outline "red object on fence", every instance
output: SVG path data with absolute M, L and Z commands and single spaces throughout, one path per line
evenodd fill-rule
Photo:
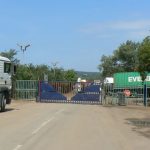
M 131 94 L 130 90 L 126 90 L 128 89 L 124 90 L 124 92 L 122 92 L 126 95 L 124 96 L 130 96 Z

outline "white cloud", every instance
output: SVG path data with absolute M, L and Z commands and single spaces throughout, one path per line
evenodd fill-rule
M 80 32 L 90 34 L 90 33 L 101 32 L 105 29 L 105 25 L 100 23 L 91 23 L 93 24 L 89 24 L 85 27 L 80 29 Z
M 150 34 L 149 31 L 144 30 L 146 31 L 141 30 L 137 31 L 132 31 L 127 34 L 132 38 L 141 39 L 142 36 L 142 38 L 148 36 Z
M 144 29 L 150 27 L 150 20 L 138 20 L 134 21 L 123 21 L 112 23 L 113 24 L 109 26 L 113 28 L 111 29 L 117 29 L 115 30 L 119 29 L 126 30 L 131 30 Z
M 118 35 L 121 35 L 126 37 L 133 38 L 142 37 L 142 38 L 150 34 L 149 30 L 150 28 L 150 20 L 136 20 L 134 21 L 116 21 L 112 22 L 98 23 L 94 23 L 90 24 L 85 27 L 81 29 L 80 28 L 80 32 L 86 34 L 93 35 L 100 38 L 109 38 L 118 37 Z

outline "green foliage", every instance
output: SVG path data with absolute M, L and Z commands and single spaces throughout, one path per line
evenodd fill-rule
M 136 43 L 131 41 L 127 41 L 127 42 L 120 45 L 118 49 L 114 51 L 114 57 L 115 57 L 117 62 L 116 65 L 117 67 L 121 67 L 121 69 L 123 65 L 123 69 L 122 71 L 128 72 L 133 71 L 137 68 L 138 58 L 137 59 L 137 54 L 139 43 Z
M 35 66 L 32 64 L 28 64 L 30 65 L 18 65 L 16 76 L 16 79 L 19 80 L 43 80 L 44 76 L 44 73 L 47 74 L 49 73 L 49 67 L 46 65 L 39 65 Z
M 22 65 L 18 63 L 21 62 L 17 59 L 16 58 L 17 52 L 13 49 L 8 50 L 10 51 L 1 52 L 0 55 L 8 58 L 15 63 L 18 64 L 17 67 L 17 71 L 15 76 L 13 76 L 13 80 L 44 80 L 44 74 L 48 75 L 49 82 L 50 81 L 71 81 L 76 80 L 76 74 L 74 70 L 70 70 L 64 71 L 64 69 L 60 67 L 60 68 L 55 65 L 55 66 L 50 67 L 46 65 L 38 65 L 28 64 Z
M 139 47 L 138 54 L 139 62 L 138 66 L 138 70 L 140 73 L 143 81 L 144 81 L 146 77 L 148 72 L 150 72 L 150 36 L 149 36 L 147 37 L 146 37 L 140 45 Z
M 63 81 L 64 79 L 64 69 L 60 67 L 61 68 L 55 67 L 56 68 L 51 68 L 50 72 L 51 70 L 51 76 L 50 80 L 55 81 Z
M 101 58 L 101 63 L 98 67 L 101 73 L 102 77 L 108 76 L 112 76 L 112 75 L 114 72 L 113 57 L 114 56 L 106 56 L 104 54 Z
M 109 56 L 102 55 L 104 56 L 102 56 L 100 61 L 101 61 L 100 65 L 98 67 L 100 71 L 101 75 L 103 78 L 111 76 L 113 76 L 114 73 L 119 72 L 126 72 L 135 71 L 137 69 L 138 63 L 138 59 L 137 55 L 139 44 L 131 41 L 127 41 L 127 42 L 120 45 L 113 53 L 113 55 Z
M 59 67 L 55 68 L 56 69 L 50 67 L 46 65 L 39 65 L 35 66 L 32 64 L 28 64 L 30 65 L 19 65 L 17 70 L 16 79 L 19 80 L 44 80 L 44 74 L 48 75 L 49 82 L 50 81 L 72 81 L 76 80 L 76 75 L 75 71 L 71 70 L 64 71 L 64 69 L 62 68 L 57 68 Z
M 19 61 L 18 58 L 17 60 L 15 56 L 17 55 L 17 51 L 14 49 L 10 49 L 10 50 L 3 52 L 0 53 L 0 55 L 6 57 L 12 61 L 13 62 L 17 63 L 18 65 Z
M 70 81 L 76 81 L 77 80 L 77 76 L 76 72 L 72 69 L 71 70 L 67 70 L 64 75 L 65 80 Z

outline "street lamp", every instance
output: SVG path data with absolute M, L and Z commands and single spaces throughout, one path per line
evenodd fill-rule
M 24 53 L 27 49 L 27 48 L 31 46 L 30 44 L 24 46 L 19 44 L 16 45 L 19 46 L 22 52 Z
M 17 46 L 19 46 L 21 51 L 23 52 L 23 59 L 24 57 L 24 53 L 27 49 L 27 48 L 31 46 L 30 44 L 24 45 L 17 44 Z

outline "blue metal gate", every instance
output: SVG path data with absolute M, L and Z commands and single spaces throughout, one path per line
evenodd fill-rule
M 39 102 L 56 103 L 67 103 L 84 104 L 101 104 L 100 88 L 100 84 L 92 82 L 71 82 L 48 82 L 50 83 L 44 82 L 39 82 L 39 88 L 38 93 L 39 93 L 37 101 Z

